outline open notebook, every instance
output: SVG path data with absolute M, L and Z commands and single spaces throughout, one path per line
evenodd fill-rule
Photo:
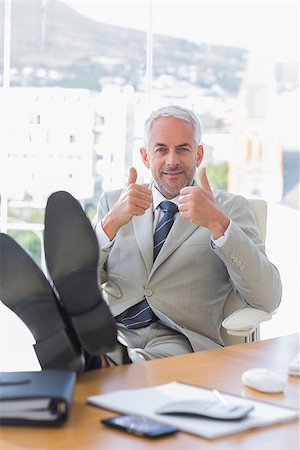
M 88 397 L 87 402 L 92 405 L 116 412 L 128 414 L 137 414 L 146 416 L 174 426 L 183 431 L 191 433 L 209 439 L 235 434 L 246 430 L 278 423 L 298 418 L 298 413 L 296 410 L 242 397 L 225 394 L 224 395 L 229 402 L 240 405 L 251 405 L 255 407 L 244 419 L 227 421 L 205 418 L 200 416 L 183 414 L 173 415 L 158 414 L 156 411 L 172 401 L 187 400 L 212 400 L 213 396 L 212 391 L 208 389 L 178 382 L 173 382 L 166 384 L 147 388 L 116 391 L 112 393 L 92 396 Z

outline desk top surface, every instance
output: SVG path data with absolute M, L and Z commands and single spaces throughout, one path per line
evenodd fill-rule
M 271 426 L 209 441 L 187 433 L 180 432 L 175 435 L 154 440 L 133 436 L 126 433 L 108 428 L 100 424 L 100 420 L 114 415 L 114 413 L 86 404 L 86 397 L 122 389 L 146 387 L 176 381 L 194 384 L 234 394 L 242 395 L 294 408 L 299 408 L 299 378 L 290 376 L 283 394 L 262 394 L 244 386 L 241 381 L 242 371 L 255 367 L 266 367 L 285 376 L 288 364 L 299 351 L 299 335 L 295 334 L 278 338 L 253 343 L 230 346 L 223 349 L 212 350 L 129 365 L 92 371 L 82 374 L 77 380 L 71 412 L 66 424 L 58 428 L 2 427 L 0 431 L 0 449 L 43 449 L 122 450 L 167 449 L 232 449 L 238 446 L 244 449 L 299 449 L 299 425 L 297 420 L 283 424 Z

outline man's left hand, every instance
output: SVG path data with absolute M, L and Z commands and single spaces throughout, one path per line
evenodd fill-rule
M 179 205 L 179 212 L 182 217 L 192 222 L 205 227 L 210 230 L 214 239 L 216 239 L 224 235 L 224 233 L 228 227 L 230 220 L 219 207 L 215 199 L 206 175 L 206 168 L 201 168 L 199 176 L 201 184 L 201 186 L 189 186 L 185 187 L 180 190 Z

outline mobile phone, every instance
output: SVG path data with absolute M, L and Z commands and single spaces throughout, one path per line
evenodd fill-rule
M 162 423 L 156 420 L 148 418 L 144 416 L 134 415 L 121 415 L 118 416 L 101 420 L 101 423 L 108 426 L 122 430 L 135 435 L 147 437 L 152 438 L 156 438 L 176 433 L 178 429 L 170 425 Z

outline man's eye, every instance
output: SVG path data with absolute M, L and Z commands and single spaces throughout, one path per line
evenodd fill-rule
M 156 152 L 165 152 L 167 149 L 164 147 L 158 147 L 156 150 Z

